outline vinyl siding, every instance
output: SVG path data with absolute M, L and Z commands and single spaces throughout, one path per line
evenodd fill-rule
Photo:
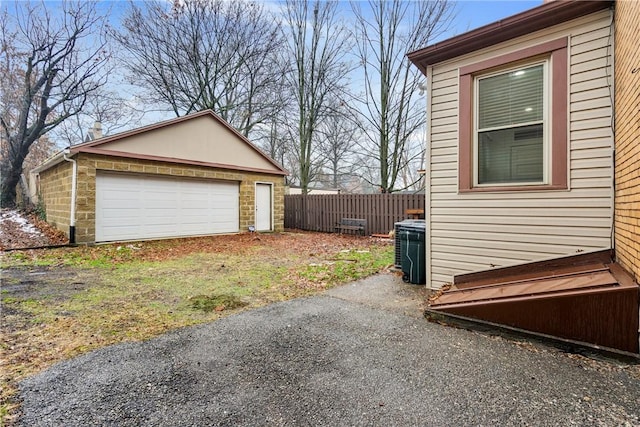
M 611 247 L 613 160 L 612 103 L 612 56 L 611 13 L 603 11 L 434 66 L 430 68 L 429 145 L 428 156 L 429 174 L 428 209 L 429 213 L 428 242 L 431 259 L 427 259 L 430 287 L 437 288 L 453 280 L 453 275 Z M 557 191 L 515 191 L 458 194 L 458 68 L 556 39 L 568 36 L 569 48 L 569 190 Z

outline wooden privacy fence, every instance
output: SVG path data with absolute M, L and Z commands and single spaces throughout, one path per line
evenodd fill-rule
M 385 234 L 394 228 L 394 223 L 409 218 L 406 213 L 406 209 L 425 209 L 425 193 L 409 194 L 390 194 L 350 194 L 328 195 L 285 195 L 285 227 L 313 231 L 334 232 L 336 224 L 340 222 L 342 218 L 359 218 L 367 220 L 366 234 Z

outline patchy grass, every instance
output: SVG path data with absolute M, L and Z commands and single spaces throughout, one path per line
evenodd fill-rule
M 212 295 L 198 295 L 190 298 L 191 307 L 205 312 L 218 311 L 222 311 L 226 309 L 233 309 L 246 306 L 248 303 L 244 301 L 239 297 L 235 295 L 223 294 L 214 294 Z
M 393 246 L 391 242 L 365 238 L 315 233 L 276 233 L 264 235 L 242 235 L 70 248 L 8 252 L 3 255 L 2 324 L 0 328 L 5 338 L 0 345 L 0 359 L 5 365 L 1 391 L 0 418 L 11 423 L 18 409 L 15 399 L 17 381 L 57 362 L 103 346 L 125 341 L 148 339 L 176 328 L 213 321 L 221 317 L 274 302 L 317 293 L 333 286 L 373 274 L 393 263 Z
M 390 264 L 389 251 L 382 251 L 366 249 L 352 249 L 350 250 L 342 250 L 336 256 L 323 261 L 319 263 L 311 263 L 302 268 L 298 275 L 310 282 L 327 286 L 331 286 L 360 278 L 367 275 L 369 271 L 378 271 Z

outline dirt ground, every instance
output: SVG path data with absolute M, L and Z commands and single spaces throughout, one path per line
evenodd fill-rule
M 14 420 L 18 403 L 14 401 L 17 381 L 42 370 L 56 362 L 117 342 L 143 340 L 183 326 L 212 321 L 236 312 L 296 297 L 313 295 L 337 284 L 376 273 L 391 265 L 393 240 L 357 236 L 293 231 L 281 233 L 252 233 L 154 241 L 120 243 L 105 245 L 14 250 L 2 252 L 2 284 L 0 306 L 0 334 L 4 337 L 0 349 L 0 362 L 3 366 L 0 377 L 0 419 Z M 14 221 L 10 233 L 3 233 L 3 244 L 37 245 L 42 242 L 34 231 L 16 231 L 21 224 Z M 234 301 L 214 302 L 230 296 L 242 303 L 236 307 Z M 213 309 L 208 311 L 202 308 L 211 301 Z M 203 301 L 203 306 L 196 306 L 196 301 Z M 9 221 L 3 220 L 5 230 Z
M 44 246 L 65 244 L 69 241 L 63 233 L 41 219 L 34 213 L 30 213 L 20 212 L 13 209 L 2 209 L 0 212 L 0 250 L 41 247 Z

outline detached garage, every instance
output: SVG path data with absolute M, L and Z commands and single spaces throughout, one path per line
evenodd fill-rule
M 47 221 L 68 234 L 71 240 L 80 243 L 105 242 L 195 236 L 246 231 L 251 226 L 260 231 L 279 231 L 283 229 L 284 215 L 284 178 L 286 171 L 211 111 L 205 111 L 70 147 L 49 159 L 32 172 L 47 214 Z

